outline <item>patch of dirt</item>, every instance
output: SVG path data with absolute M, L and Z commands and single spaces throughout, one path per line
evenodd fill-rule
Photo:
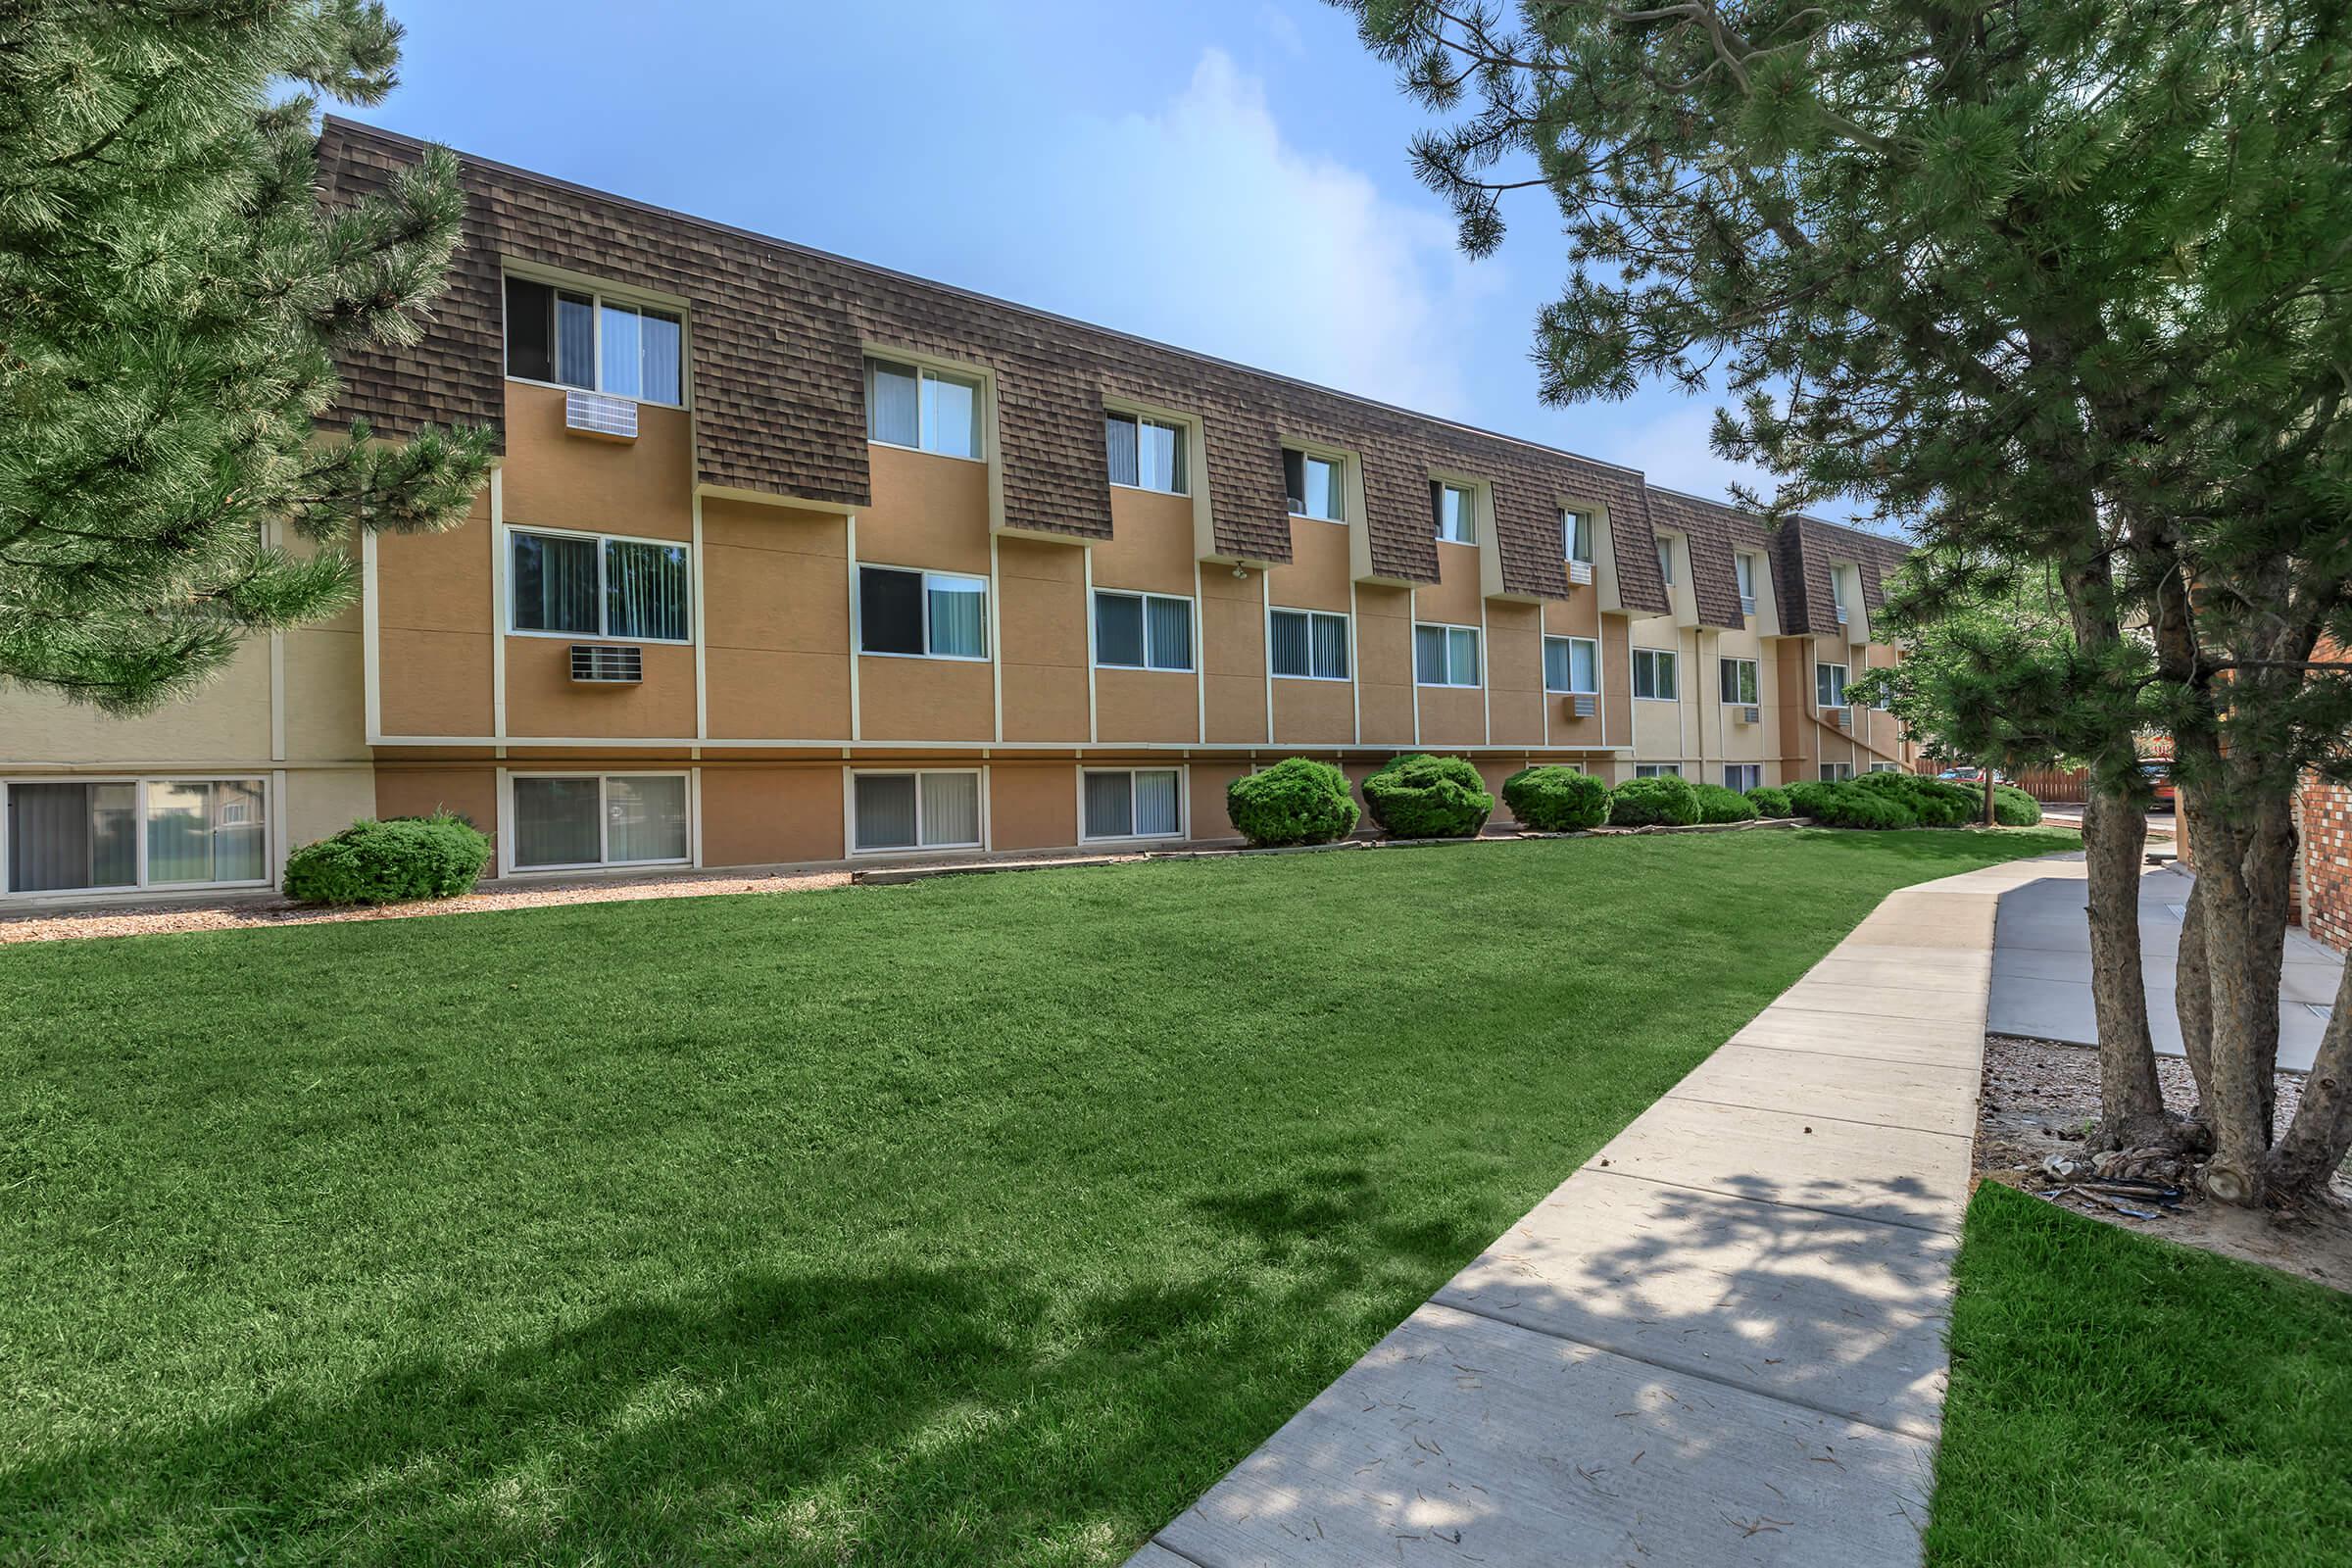
M 434 916 L 551 906 L 798 891 L 848 885 L 847 871 L 808 873 L 665 878 L 628 882 L 586 882 L 498 888 L 447 900 L 368 908 L 322 909 L 267 895 L 233 903 L 127 906 L 0 919 L 0 945 L 20 943 Z
M 1987 1035 L 1974 1165 L 1978 1179 L 2002 1182 L 2094 1218 L 2232 1257 L 2270 1266 L 2344 1291 L 2352 1291 L 2352 1184 L 2340 1170 L 2331 1182 L 2331 1198 L 2292 1211 L 2258 1213 L 2204 1200 L 2162 1161 L 2125 1159 L 2094 1171 L 2082 1136 L 2098 1114 L 2097 1057 L 2094 1049 L 2056 1041 Z M 2168 1107 L 2185 1115 L 2197 1102 L 2193 1077 L 2185 1058 L 2158 1055 L 2158 1075 Z M 2278 1076 L 2277 1125 L 2285 1126 L 2300 1100 L 2304 1074 L 2281 1071 Z M 2177 1200 L 2159 1196 L 2166 1186 L 2180 1189 Z M 2071 1174 L 2056 1175 L 2047 1160 Z

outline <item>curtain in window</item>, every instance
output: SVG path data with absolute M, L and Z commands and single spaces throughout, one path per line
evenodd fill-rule
M 1415 629 L 1415 679 L 1420 684 L 1443 685 L 1446 681 L 1447 655 L 1446 628 L 1421 625 Z
M 912 368 L 869 360 L 866 366 L 866 394 L 869 439 L 910 448 L 919 445 L 917 374 Z
M 1348 623 L 1345 617 L 1334 614 L 1309 617 L 1313 642 L 1314 674 L 1325 678 L 1346 679 L 1348 673 Z
M 1140 482 L 1144 487 L 1170 493 L 1182 493 L 1186 490 L 1185 449 L 1179 429 L 1162 423 L 1142 420 L 1139 427 Z
M 1847 671 L 1843 666 L 1817 665 L 1817 703 L 1819 707 L 1829 708 L 1845 706 L 1845 691 Z
M 1570 691 L 1589 693 L 1597 693 L 1596 643 L 1587 639 L 1570 639 Z
M 1564 692 L 1572 689 L 1571 685 L 1569 645 L 1566 639 L 1546 638 L 1544 643 L 1544 680 L 1546 691 Z
M 1132 775 L 1125 772 L 1089 772 L 1084 775 L 1085 835 L 1096 838 L 1126 837 L 1134 833 Z
M 1109 482 L 1132 486 L 1139 483 L 1139 446 L 1137 421 L 1127 416 L 1105 416 L 1105 433 Z
M 1152 597 L 1146 601 L 1151 665 L 1157 669 L 1190 671 L 1193 667 L 1191 612 L 1192 608 L 1190 600 L 1167 597 Z
M 607 636 L 688 640 L 690 633 L 686 547 L 627 541 L 606 541 Z
M 554 380 L 553 290 L 546 284 L 510 276 L 505 285 L 506 373 L 511 376 L 539 381 Z
M 977 658 L 986 656 L 984 585 L 978 583 L 935 578 L 926 580 L 930 619 L 930 651 L 933 655 Z
M 1454 628 L 1449 634 L 1448 657 L 1449 683 L 1458 686 L 1476 686 L 1479 682 L 1479 663 L 1478 633 L 1467 628 Z
M 517 532 L 513 533 L 514 625 L 518 630 L 572 632 L 593 635 L 599 631 L 597 543 L 593 540 Z
M 601 307 L 600 389 L 614 395 L 633 398 L 641 396 L 643 368 L 639 312 L 608 304 Z
M 858 775 L 855 781 L 856 845 L 864 850 L 911 848 L 917 846 L 917 799 L 916 776 L 909 774 L 892 775 Z
M 934 847 L 976 846 L 981 840 L 978 773 L 972 771 L 920 774 L 922 844 Z
M 977 388 L 974 384 L 926 372 L 921 379 L 922 411 L 922 446 L 926 450 L 954 457 L 976 458 L 980 455 Z
M 681 324 L 676 318 L 649 312 L 642 315 L 643 365 L 641 397 L 654 401 L 673 404 L 682 403 L 681 355 Z
M 1296 451 L 1286 449 L 1283 454 L 1286 488 L 1289 512 L 1295 515 L 1306 514 L 1306 497 L 1303 455 Z
M 1096 660 L 1102 665 L 1141 666 L 1145 663 L 1144 615 L 1141 599 L 1132 595 L 1098 593 L 1096 597 Z
M 137 881 L 133 784 L 28 783 L 6 785 L 9 851 L 7 884 L 11 892 L 26 892 L 131 886 Z
M 601 858 L 600 821 L 600 781 L 594 777 L 517 778 L 513 781 L 514 823 L 514 862 L 519 868 L 597 863 Z
M 1587 563 L 1592 561 L 1592 550 L 1589 518 L 1585 514 L 1571 511 L 1563 514 L 1567 540 L 1567 555 L 1570 560 Z
M 561 292 L 557 297 L 557 355 L 555 379 L 563 384 L 588 389 L 596 387 L 594 304 L 587 296 Z
M 686 859 L 689 855 L 686 810 L 687 779 L 675 776 L 613 777 L 606 781 L 607 858 L 613 862 Z
M 1133 775 L 1133 801 L 1134 830 L 1137 835 L 1151 837 L 1173 837 L 1181 834 L 1180 775 L 1177 770 L 1140 770 Z
M 1659 573 L 1662 583 L 1671 585 L 1674 581 L 1671 545 L 1664 541 L 1658 541 L 1656 548 Z
M 861 652 L 919 655 L 925 652 L 922 627 L 923 576 L 918 572 L 872 567 L 860 569 L 859 643 Z
M 1304 612 L 1278 610 L 1272 612 L 1270 623 L 1271 667 L 1274 675 L 1303 677 L 1311 674 L 1309 616 Z

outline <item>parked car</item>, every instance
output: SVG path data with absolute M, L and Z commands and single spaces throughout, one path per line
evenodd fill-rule
M 1976 765 L 1949 768 L 1936 775 L 1939 780 L 1969 783 L 1982 783 L 1984 771 Z M 1992 774 L 1993 782 L 1997 784 L 2010 783 L 2009 777 L 1996 769 Z
M 2160 808 L 2173 808 L 2177 803 L 2175 787 L 2171 777 L 2171 760 L 2167 759 L 2142 759 L 2140 766 L 2153 791 L 2156 803 Z

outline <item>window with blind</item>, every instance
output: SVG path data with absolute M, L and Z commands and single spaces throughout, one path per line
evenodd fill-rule
M 972 660 L 988 658 L 985 578 L 898 567 L 859 566 L 859 652 L 870 654 Z
M 983 457 L 982 416 L 984 404 L 980 379 L 880 359 L 865 361 L 865 392 L 870 441 L 975 461 Z
M 1433 522 L 1437 539 L 1442 542 L 1471 544 L 1476 543 L 1475 492 L 1471 487 L 1441 481 L 1433 481 L 1431 487 Z
M 1546 636 L 1544 640 L 1545 690 L 1552 693 L 1597 694 L 1597 644 L 1595 639 Z
M 1679 697 L 1676 654 L 1668 651 L 1634 649 L 1631 656 L 1632 695 L 1640 700 L 1676 701 Z
M 662 642 L 690 642 L 692 635 L 688 546 L 656 541 L 510 529 L 511 628 L 515 631 Z
M 688 781 L 683 773 L 636 775 L 516 775 L 512 781 L 514 864 L 518 871 L 606 865 L 677 863 L 689 860 Z
M 1634 772 L 1636 778 L 1672 777 L 1682 777 L 1682 769 L 1680 763 L 1641 763 L 1636 765 Z
M 1186 598 L 1098 590 L 1095 595 L 1096 638 L 1096 662 L 1099 666 L 1190 672 L 1193 668 L 1192 601 Z
M 1722 703 L 1734 706 L 1754 706 L 1760 704 L 1760 673 L 1758 662 L 1752 659 L 1724 658 L 1719 661 L 1719 692 Z
M 1137 838 L 1181 838 L 1185 834 L 1180 769 L 1086 770 L 1082 772 L 1083 838 L 1090 840 Z
M 1417 623 L 1415 630 L 1415 683 L 1426 686 L 1475 687 L 1480 685 L 1480 658 L 1479 633 L 1476 628 Z
M 897 772 L 861 772 L 853 776 L 853 848 L 859 852 L 979 848 L 982 844 L 980 776 L 977 770 L 928 770 Z
M 1744 794 L 1762 785 L 1762 765 L 1757 763 L 1727 763 L 1724 767 L 1724 783 L 1726 787 Z
M 1842 664 L 1817 663 L 1817 707 L 1831 709 L 1846 706 L 1846 691 L 1849 675 L 1848 667 Z
M 1276 677 L 1343 681 L 1348 679 L 1348 617 L 1335 612 L 1276 609 L 1269 612 L 1270 668 Z
M 1105 416 L 1105 436 L 1110 484 L 1181 495 L 1188 493 L 1186 441 L 1183 429 L 1175 424 L 1135 416 L 1112 413 Z
M 1821 764 L 1818 771 L 1820 782 L 1837 782 L 1850 780 L 1854 775 L 1853 763 L 1848 762 Z
M 1345 519 L 1344 491 L 1344 465 L 1338 460 L 1311 455 L 1288 448 L 1283 453 L 1289 512 L 1292 515 L 1338 521 Z
M 30 893 L 264 883 L 271 878 L 265 779 L 253 777 L 218 779 L 147 779 L 113 781 L 19 781 L 0 784 L 5 801 L 6 892 Z
M 675 314 L 614 301 L 593 291 L 575 290 L 510 275 L 505 282 L 507 373 L 510 377 L 599 391 L 647 403 L 682 404 L 682 319 Z

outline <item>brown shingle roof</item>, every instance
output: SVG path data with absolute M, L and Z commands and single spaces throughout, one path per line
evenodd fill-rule
M 422 341 L 408 350 L 349 355 L 337 414 L 396 437 L 431 421 L 504 425 L 501 269 L 508 259 L 573 271 L 687 301 L 697 475 L 702 483 L 856 508 L 870 502 L 860 361 L 867 342 L 984 365 L 997 376 L 1006 523 L 1087 539 L 1111 532 L 1101 416 L 1104 392 L 1196 413 L 1203 426 L 1216 548 L 1235 557 L 1279 563 L 1291 559 L 1278 438 L 1286 433 L 1354 451 L 1361 458 L 1372 566 L 1380 574 L 1427 583 L 1439 575 L 1426 491 L 1432 468 L 1469 472 L 1492 484 L 1505 590 L 1568 598 L 1556 510 L 1571 498 L 1608 507 L 1621 601 L 1634 611 L 1669 608 L 1653 556 L 1648 495 L 1639 472 L 1201 356 L 469 157 L 461 159 L 466 235 Z M 320 136 L 320 183 L 329 205 L 378 189 L 425 144 L 330 116 Z M 1721 612 L 1719 588 L 1708 588 L 1709 612 Z

